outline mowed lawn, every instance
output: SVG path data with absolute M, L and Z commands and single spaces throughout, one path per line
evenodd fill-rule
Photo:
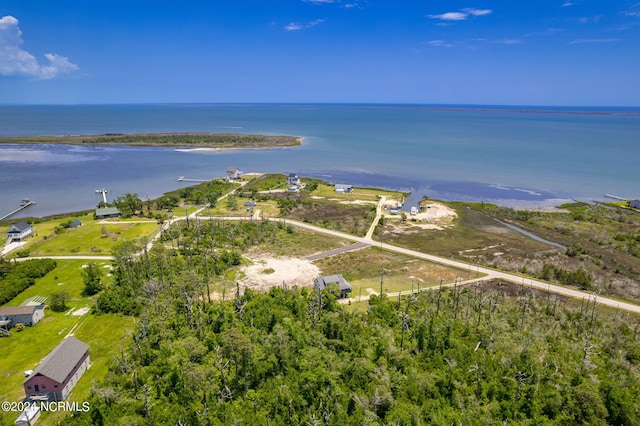
M 94 304 L 95 297 L 87 298 L 81 295 L 83 285 L 81 273 L 82 267 L 88 261 L 70 260 L 57 260 L 57 267 L 6 305 L 18 305 L 28 298 L 34 296 L 48 296 L 63 289 L 69 293 L 68 311 L 58 313 L 45 308 L 45 317 L 33 327 L 27 327 L 21 332 L 12 331 L 11 336 L 0 338 L 0 400 L 14 402 L 22 401 L 25 395 L 22 384 L 25 379 L 24 371 L 35 369 L 40 361 L 70 333 L 90 345 L 89 353 L 92 365 L 71 393 L 71 401 L 84 401 L 88 398 L 92 383 L 106 374 L 108 362 L 118 353 L 120 347 L 126 343 L 134 324 L 134 318 L 120 315 L 106 314 L 96 316 L 88 312 L 83 315 L 73 315 L 73 311 L 83 308 L 91 308 Z M 57 424 L 65 415 L 58 413 L 44 413 L 38 424 Z M 4 413 L 3 421 L 14 421 L 19 413 Z M 104 280 L 110 280 L 106 275 L 110 269 L 104 268 Z M 96 262 L 103 267 L 109 262 Z
M 110 255 L 113 247 L 125 241 L 134 242 L 149 238 L 159 229 L 159 225 L 154 221 L 118 221 L 103 223 L 91 219 L 83 221 L 83 225 L 74 229 L 66 229 L 61 233 L 57 233 L 46 224 L 40 224 L 36 225 L 38 236 L 26 247 L 32 256 L 87 255 Z

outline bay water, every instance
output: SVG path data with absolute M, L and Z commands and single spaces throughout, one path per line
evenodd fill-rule
M 409 206 L 424 196 L 445 200 L 482 201 L 517 207 L 538 207 L 558 205 L 571 200 L 590 201 L 603 199 L 606 192 L 630 199 L 640 198 L 640 113 L 635 108 L 558 108 L 407 105 L 248 104 L 236 105 L 207 104 L 145 105 L 0 106 L 0 136 L 168 132 L 209 132 L 296 135 L 304 138 L 302 146 L 261 150 L 230 150 L 210 151 L 169 148 L 19 144 L 0 145 L 0 216 L 16 208 L 23 197 L 38 202 L 15 217 L 38 216 L 94 208 L 101 198 L 96 189 L 107 188 L 109 200 L 128 192 L 152 198 L 190 183 L 176 181 L 179 176 L 196 179 L 207 179 L 223 176 L 227 167 L 234 166 L 246 172 L 290 173 L 321 178 L 330 182 L 410 191 Z

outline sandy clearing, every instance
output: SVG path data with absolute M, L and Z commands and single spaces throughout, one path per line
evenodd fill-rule
M 245 276 L 240 282 L 241 286 L 245 286 L 257 290 L 267 290 L 272 287 L 276 286 L 280 286 L 284 283 L 288 286 L 313 287 L 313 281 L 320 273 L 319 268 L 307 260 L 295 258 L 284 258 L 264 257 L 251 259 L 255 263 L 240 269 Z

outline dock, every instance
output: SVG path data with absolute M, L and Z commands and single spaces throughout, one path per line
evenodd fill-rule
M 605 197 L 618 200 L 621 201 L 628 201 L 628 199 L 624 198 L 614 195 L 608 194 L 604 194 Z
M 32 205 L 37 204 L 33 201 L 29 200 L 23 200 L 23 201 L 20 206 L 20 207 L 1 217 L 0 216 L 0 221 L 4 220 L 16 214 L 22 210 L 27 208 L 31 206 Z
M 210 180 L 202 179 L 198 179 L 186 178 L 183 176 L 179 176 L 177 180 L 180 182 L 207 182 Z

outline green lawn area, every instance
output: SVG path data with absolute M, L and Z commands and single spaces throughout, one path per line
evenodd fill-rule
M 405 198 L 406 194 L 399 192 L 385 190 L 372 188 L 358 188 L 360 187 L 353 188 L 353 192 L 340 194 L 335 192 L 333 185 L 320 184 L 313 192 L 312 195 L 330 198 L 335 198 L 340 200 L 351 201 L 359 200 L 368 201 L 378 201 L 379 196 L 385 196 L 388 198 L 393 198 L 400 201 Z
M 108 363 L 118 351 L 120 346 L 125 342 L 134 323 L 133 318 L 120 315 L 107 314 L 98 316 L 87 313 L 81 316 L 72 315 L 70 311 L 92 306 L 95 297 L 87 298 L 81 296 L 83 285 L 81 274 L 82 268 L 88 261 L 74 260 L 57 260 L 57 267 L 6 305 L 18 305 L 28 298 L 34 296 L 48 296 L 63 289 L 68 292 L 70 300 L 67 304 L 70 308 L 65 312 L 57 313 L 45 307 L 45 317 L 33 327 L 27 327 L 21 332 L 12 331 L 9 337 L 0 338 L 0 400 L 17 402 L 25 398 L 22 383 L 25 379 L 24 371 L 35 369 L 40 361 L 71 332 L 79 339 L 90 345 L 89 351 L 92 365 L 71 393 L 71 401 L 85 401 L 88 397 L 92 382 L 106 375 Z M 67 414 L 61 413 L 45 413 L 38 424 L 57 424 Z M 4 417 L 0 416 L 0 423 L 16 420 L 18 413 L 5 413 Z M 105 266 L 109 262 L 96 262 L 101 266 Z M 106 281 L 108 269 L 104 268 Z
M 260 217 L 277 217 L 280 212 L 276 200 L 256 201 L 249 198 L 237 196 L 236 198 L 236 210 L 229 208 L 226 198 L 218 202 L 215 208 L 206 208 L 199 214 L 202 216 L 220 216 L 243 217 L 249 217 L 251 214 L 244 202 L 254 201 L 256 204 L 252 211 L 260 210 Z
M 46 232 L 52 225 L 48 223 L 36 225 L 38 236 L 32 239 L 26 248 L 30 250 L 30 254 L 38 256 L 55 255 L 110 255 L 113 247 L 125 241 L 138 241 L 144 238 L 149 238 L 158 230 L 159 226 L 155 221 L 133 221 L 123 220 L 110 223 L 102 223 L 98 221 L 82 219 L 83 225 L 75 229 L 66 229 L 61 233 L 56 234 L 53 230 Z

